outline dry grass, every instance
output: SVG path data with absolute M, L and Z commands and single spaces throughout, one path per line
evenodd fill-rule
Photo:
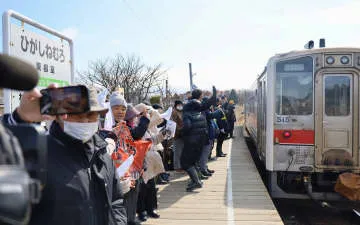
M 244 122 L 244 114 L 240 114 L 242 113 L 244 109 L 243 105 L 237 105 L 235 109 L 235 113 L 236 117 L 237 120 L 235 125 L 238 126 L 242 126 Z

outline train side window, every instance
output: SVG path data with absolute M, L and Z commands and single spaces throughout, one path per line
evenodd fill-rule
M 350 113 L 350 90 L 351 88 L 350 83 L 351 81 L 349 77 L 343 76 L 326 76 L 325 79 L 325 112 L 327 116 L 348 116 Z

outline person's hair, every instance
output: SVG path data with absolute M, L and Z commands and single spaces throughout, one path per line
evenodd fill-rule
M 192 99 L 200 99 L 201 95 L 202 95 L 202 91 L 200 89 L 196 89 L 192 91 L 191 96 L 192 94 Z
M 174 105 L 175 108 L 176 106 L 181 104 L 182 106 L 183 104 L 183 102 L 179 100 L 175 100 Z

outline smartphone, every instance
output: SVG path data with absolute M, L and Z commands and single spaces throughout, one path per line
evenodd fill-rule
M 40 110 L 41 114 L 52 115 L 72 114 L 76 114 L 88 112 L 90 108 L 89 103 L 88 89 L 82 85 L 77 86 L 70 86 L 58 88 L 44 89 L 40 91 L 42 95 L 40 99 Z

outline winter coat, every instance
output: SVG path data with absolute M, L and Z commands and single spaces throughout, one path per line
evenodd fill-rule
M 134 140 L 140 140 L 145 134 L 148 128 L 150 121 L 149 119 L 143 116 L 140 119 L 139 124 L 135 127 L 131 127 L 128 125 L 129 128 L 132 136 Z
M 176 127 L 175 136 L 174 138 L 177 139 L 182 137 L 183 120 L 183 117 L 182 119 L 183 114 L 182 112 L 175 109 L 173 109 L 171 117 L 171 120 L 175 122 L 176 123 Z
M 144 137 L 144 139 L 153 141 L 152 142 L 152 146 L 150 150 L 148 151 L 146 155 L 144 164 L 145 170 L 142 176 L 145 183 L 146 183 L 151 179 L 157 175 L 165 171 L 161 156 L 160 155 L 158 151 L 159 149 L 158 145 L 159 146 L 160 144 L 162 148 L 161 142 L 164 140 L 165 136 L 161 133 L 157 132 L 151 132 L 152 129 L 149 129 L 146 133 Z
M 236 120 L 235 112 L 234 109 L 235 111 L 235 106 L 230 104 L 229 104 L 227 108 L 228 109 L 227 114 L 227 121 L 230 123 L 234 123 Z
M 222 114 L 216 118 L 216 121 L 219 128 L 221 130 L 227 131 L 228 129 L 228 125 L 227 118 L 225 113 L 221 107 L 218 107 L 217 111 L 219 111 L 219 114 Z
M 119 225 L 127 224 L 126 213 L 123 204 L 123 200 L 119 181 L 115 173 L 115 168 L 112 160 L 106 152 L 107 143 L 99 136 L 96 133 L 91 140 L 85 143 L 79 140 L 75 139 L 63 132 L 58 123 L 54 122 L 50 129 L 50 136 L 48 140 L 47 175 L 47 179 L 45 187 L 43 190 L 41 202 L 35 206 L 30 224 L 38 225 L 43 224 L 61 225 L 65 224 L 70 225 L 100 225 L 104 224 Z
M 181 159 L 182 168 L 187 169 L 195 164 L 200 158 L 202 149 L 208 138 L 208 126 L 206 118 L 201 112 L 202 108 L 200 101 L 196 100 L 191 100 L 184 106 L 183 113 L 183 131 L 184 147 Z

